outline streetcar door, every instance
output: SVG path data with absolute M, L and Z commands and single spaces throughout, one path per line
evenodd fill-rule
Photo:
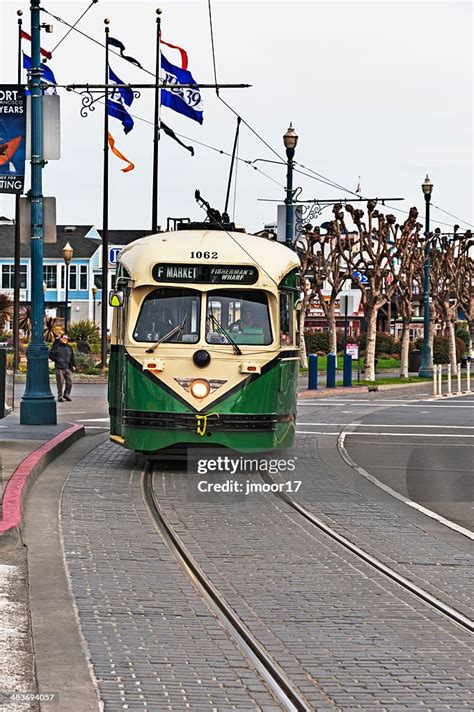
M 125 343 L 126 326 L 128 307 L 128 289 L 121 289 L 119 290 L 113 290 L 110 295 L 110 305 L 114 307 L 113 314 L 113 327 L 112 331 L 115 335 L 115 347 L 111 356 L 109 364 L 109 401 L 111 417 L 111 433 L 122 435 L 122 417 L 124 408 L 126 388 L 126 363 L 124 343 Z

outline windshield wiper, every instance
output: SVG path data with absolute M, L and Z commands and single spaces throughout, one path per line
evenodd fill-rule
M 210 311 L 208 315 L 214 326 L 226 337 L 233 347 L 236 354 L 238 355 L 242 355 L 242 352 L 237 344 L 233 340 L 228 333 L 222 326 L 215 316 Z
M 159 344 L 163 342 L 176 334 L 180 334 L 184 327 L 187 317 L 187 313 L 183 319 L 182 323 L 175 327 L 158 340 L 154 345 L 146 350 L 146 353 L 153 353 Z

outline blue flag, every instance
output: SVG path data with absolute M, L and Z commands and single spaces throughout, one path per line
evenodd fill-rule
M 202 124 L 203 120 L 203 110 L 201 94 L 199 88 L 184 88 L 178 87 L 171 89 L 161 89 L 161 104 Z M 188 70 L 179 68 L 168 61 L 162 53 L 161 56 L 161 65 L 165 74 L 164 81 L 173 84 L 197 84 L 192 75 Z
M 131 106 L 134 98 L 133 90 L 129 87 L 115 87 L 108 99 L 107 110 L 109 115 L 121 121 L 126 135 L 133 129 L 134 123 L 132 116 L 128 112 L 126 108 Z M 109 66 L 109 80 L 111 85 L 124 83 L 113 71 Z
M 51 84 L 57 84 L 56 80 L 52 71 L 46 64 L 42 63 L 40 64 L 41 69 L 42 79 L 47 82 Z M 23 68 L 29 71 L 32 69 L 32 65 L 31 58 L 23 52 Z M 56 93 L 56 90 L 53 92 Z

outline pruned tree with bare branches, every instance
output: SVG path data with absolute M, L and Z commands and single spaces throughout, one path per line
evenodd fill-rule
M 462 308 L 467 300 L 466 291 L 466 284 L 470 262 L 470 252 L 474 244 L 471 232 L 467 231 L 464 235 L 458 232 L 459 226 L 455 225 L 453 234 L 443 234 L 437 227 L 431 240 L 430 259 L 430 291 L 442 321 L 446 328 L 449 341 L 449 356 L 451 371 L 455 375 L 457 367 L 455 330 L 458 308 Z
M 317 297 L 321 308 L 327 321 L 329 337 L 329 352 L 337 354 L 337 342 L 336 319 L 335 314 L 337 301 L 346 281 L 351 278 L 348 262 L 344 257 L 344 251 L 350 251 L 350 246 L 341 205 L 337 203 L 333 208 L 334 219 L 328 223 L 326 234 L 321 234 L 319 227 L 306 231 L 306 237 L 312 245 L 313 254 L 308 266 L 313 295 Z
M 343 256 L 353 280 L 361 290 L 362 296 L 361 302 L 366 315 L 366 380 L 375 380 L 375 362 L 377 318 L 379 310 L 392 298 L 396 288 L 396 279 L 394 257 L 396 257 L 396 218 L 392 215 L 385 216 L 377 210 L 375 200 L 369 200 L 367 204 L 367 221 L 364 220 L 364 211 L 347 204 L 346 210 L 351 216 L 357 231 L 357 237 L 353 242 L 350 250 L 343 250 Z M 367 278 L 367 283 L 361 278 L 359 274 Z
M 409 374 L 408 362 L 410 337 L 410 326 L 413 316 L 414 307 L 413 300 L 415 285 L 422 285 L 423 277 L 424 251 L 423 237 L 420 233 L 422 224 L 417 221 L 419 211 L 413 206 L 409 212 L 409 216 L 401 227 L 400 234 L 396 242 L 396 250 L 399 256 L 395 281 L 396 285 L 395 293 L 398 309 L 398 313 L 401 317 L 402 323 L 400 367 L 400 378 L 408 378 Z

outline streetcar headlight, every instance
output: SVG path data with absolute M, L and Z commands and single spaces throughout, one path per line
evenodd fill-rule
M 189 388 L 192 395 L 196 398 L 202 399 L 206 397 L 210 392 L 210 385 L 207 380 L 201 379 L 197 379 L 191 383 Z

